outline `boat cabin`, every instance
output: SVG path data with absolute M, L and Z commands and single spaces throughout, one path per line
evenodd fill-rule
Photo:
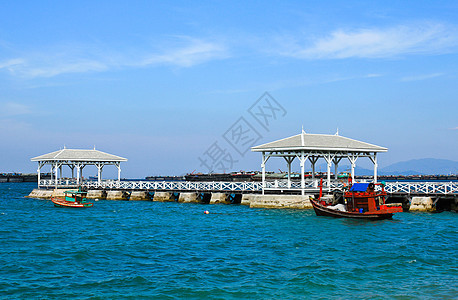
M 86 201 L 87 192 L 79 191 L 73 191 L 69 190 L 71 191 L 66 191 L 64 192 L 65 196 L 65 201 L 80 203 L 82 203 Z
M 386 208 L 385 203 L 386 192 L 383 184 L 375 183 L 354 183 L 348 191 L 344 192 L 344 196 L 347 208 L 347 211 L 351 212 L 351 211 L 363 213 L 366 212 L 373 212 L 378 211 Z M 380 186 L 382 188 L 378 191 L 374 190 L 376 186 Z

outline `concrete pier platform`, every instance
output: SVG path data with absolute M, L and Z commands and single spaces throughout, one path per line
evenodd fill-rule
M 35 189 L 27 196 L 25 196 L 29 198 L 46 199 L 51 199 L 53 192 L 53 190 L 39 189 Z
M 313 208 L 311 203 L 308 197 L 313 197 L 313 195 L 303 195 L 305 196 L 299 195 L 256 195 L 250 199 L 250 208 L 273 208 L 296 209 L 309 209 Z
M 153 197 L 153 201 L 164 202 L 175 202 L 175 197 L 174 199 L 173 193 L 167 192 L 155 192 Z
M 107 191 L 107 194 L 106 199 L 109 200 L 128 200 L 129 198 L 129 193 L 124 191 L 113 190 L 111 191 Z
M 183 192 L 185 193 L 180 193 L 178 200 L 178 202 L 183 203 L 200 203 L 199 193 L 193 193 Z
M 151 194 L 145 191 L 132 191 L 130 195 L 129 201 L 130 200 L 140 201 L 144 201 L 151 200 L 152 199 Z
M 210 204 L 231 204 L 230 200 L 229 199 L 229 195 L 225 193 L 212 193 L 211 195 Z

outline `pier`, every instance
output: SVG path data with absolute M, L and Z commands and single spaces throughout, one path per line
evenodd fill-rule
M 338 166 L 342 159 L 347 159 L 351 164 L 351 180 L 355 183 L 355 170 L 357 159 L 367 158 L 373 163 L 374 169 L 373 179 L 363 179 L 358 182 L 377 182 L 377 152 L 387 152 L 386 148 L 337 135 L 308 134 L 303 131 L 298 135 L 254 147 L 250 150 L 262 153 L 261 167 L 262 171 L 262 181 L 173 181 L 169 180 L 159 181 L 122 181 L 120 163 L 127 161 L 127 159 L 93 149 L 87 150 L 63 149 L 30 159 L 38 163 L 38 189 L 31 192 L 30 197 L 47 198 L 66 189 L 79 187 L 87 191 L 97 199 L 170 201 L 212 203 L 236 203 L 247 204 L 253 207 L 303 208 L 312 208 L 309 199 L 318 197 L 321 183 L 324 195 L 338 202 L 342 197 L 342 193 L 348 182 L 337 177 Z M 388 196 L 387 203 L 401 203 L 407 209 L 430 211 L 438 207 L 449 210 L 458 210 L 458 181 L 393 182 L 387 181 L 384 187 Z M 286 163 L 288 172 L 286 179 L 269 179 L 266 175 L 266 164 L 270 158 L 282 158 Z M 118 180 L 102 180 L 102 171 L 105 165 L 114 165 L 118 170 Z M 97 181 L 83 180 L 82 171 L 88 164 L 97 167 L 98 172 Z M 325 180 L 315 178 L 315 165 L 321 158 L 328 164 Z M 40 179 L 40 169 L 46 165 L 51 165 L 51 179 Z M 295 160 L 299 161 L 301 172 L 300 178 L 292 178 L 292 165 Z M 72 179 L 62 178 L 62 166 L 68 166 L 72 172 Z M 305 164 L 308 160 L 311 165 L 311 178 L 305 178 Z M 335 173 L 331 174 L 332 165 L 334 165 Z M 74 177 L 74 168 L 78 172 Z

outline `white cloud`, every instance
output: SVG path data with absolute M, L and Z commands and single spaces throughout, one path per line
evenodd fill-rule
M 429 79 L 439 77 L 444 75 L 444 73 L 431 73 L 433 74 L 428 74 L 409 76 L 401 78 L 401 81 L 417 81 Z
M 327 36 L 315 40 L 309 45 L 294 40 L 287 43 L 289 48 L 281 51 L 282 55 L 303 59 L 333 59 L 356 58 L 387 58 L 410 54 L 436 54 L 445 53 L 454 50 L 458 47 L 458 32 L 455 28 L 436 23 L 423 23 L 421 24 L 400 25 L 394 27 L 350 30 L 338 29 Z
M 57 50 L 49 51 L 44 51 L 37 53 L 31 53 L 20 58 L 10 59 L 0 63 L 0 69 L 8 70 L 12 75 L 27 78 L 52 77 L 63 74 L 73 73 L 100 72 L 116 68 L 145 67 L 159 65 L 169 65 L 181 67 L 189 67 L 209 61 L 228 57 L 228 52 L 225 46 L 221 43 L 199 39 L 195 39 L 184 37 L 179 37 L 181 45 L 164 49 L 159 52 L 151 54 L 152 51 L 142 50 L 143 54 L 121 53 L 97 46 L 88 47 L 86 46 L 64 45 L 53 47 Z
M 194 39 L 189 39 L 189 44 L 181 48 L 175 49 L 159 54 L 153 54 L 143 60 L 140 64 L 144 66 L 162 64 L 173 65 L 181 67 L 188 67 L 215 59 L 221 59 L 229 56 L 225 47 L 217 43 Z
M 20 65 L 24 63 L 24 60 L 22 59 L 9 59 L 9 60 L 1 62 L 0 63 L 0 69 L 7 69 L 14 68 L 14 66 Z

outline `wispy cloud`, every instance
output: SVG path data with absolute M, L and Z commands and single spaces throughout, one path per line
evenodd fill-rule
M 228 58 L 228 52 L 226 47 L 218 43 L 195 39 L 189 39 L 189 44 L 184 47 L 168 51 L 164 51 L 164 53 L 158 54 L 151 54 L 139 64 L 145 66 L 162 64 L 171 65 L 182 67 L 190 67 L 210 60 Z
M 302 59 L 334 59 L 357 58 L 388 58 L 410 54 L 435 54 L 446 53 L 450 51 L 455 51 L 458 47 L 458 29 L 438 23 L 427 22 L 427 23 L 403 25 L 385 28 L 367 28 L 352 30 L 338 29 L 324 37 L 316 39 L 308 43 L 299 41 L 302 39 L 293 39 L 289 38 L 284 41 L 287 47 L 282 49 L 280 54 L 286 56 Z
M 452 130 L 458 130 L 458 126 L 454 128 L 449 128 Z
M 63 74 L 74 73 L 97 72 L 102 72 L 110 69 L 121 68 L 147 67 L 158 65 L 167 65 L 179 67 L 189 67 L 209 61 L 217 59 L 223 59 L 229 57 L 227 49 L 222 43 L 200 39 L 184 37 L 180 37 L 180 46 L 170 46 L 170 47 L 157 52 L 145 49 L 134 54 L 130 53 L 122 53 L 109 49 L 105 49 L 99 46 L 86 46 L 64 45 L 59 47 L 55 47 L 57 50 L 32 53 L 0 62 L 0 69 L 6 70 L 15 76 L 29 78 L 52 77 Z
M 399 80 L 404 81 L 418 81 L 425 80 L 442 76 L 445 74 L 443 73 L 433 73 L 431 74 L 425 74 L 410 76 L 403 77 Z
M 6 102 L 4 103 L 0 103 L 0 116 L 6 116 L 8 117 L 20 115 L 30 114 L 34 111 L 28 106 L 20 103 L 12 102 Z

